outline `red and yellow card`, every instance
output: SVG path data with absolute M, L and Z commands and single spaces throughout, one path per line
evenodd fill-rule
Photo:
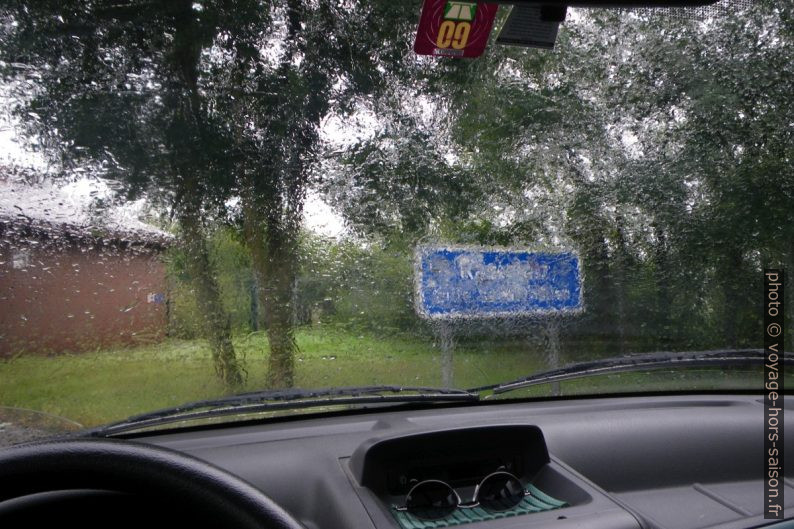
M 424 0 L 424 2 L 414 47 L 416 54 L 465 58 L 475 58 L 483 53 L 489 37 L 498 8 L 498 4 L 451 0 Z

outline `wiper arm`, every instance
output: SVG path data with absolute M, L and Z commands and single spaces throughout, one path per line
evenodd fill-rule
M 316 407 L 328 405 L 387 403 L 436 402 L 479 401 L 479 395 L 465 390 L 457 389 L 414 386 L 383 386 L 348 387 L 316 389 L 295 389 L 271 390 L 243 393 L 230 396 L 192 402 L 177 406 L 133 416 L 121 421 L 102 426 L 84 433 L 88 435 L 103 436 L 174 422 L 237 414 Z
M 537 385 L 598 375 L 625 372 L 672 368 L 684 366 L 727 366 L 762 365 L 766 359 L 764 349 L 747 349 L 733 350 L 729 349 L 691 352 L 659 352 L 628 355 L 572 364 L 565 367 L 543 371 L 505 383 L 484 386 L 468 390 L 477 393 L 489 390 L 497 394 Z M 786 352 L 781 355 L 782 365 L 794 365 L 794 353 Z

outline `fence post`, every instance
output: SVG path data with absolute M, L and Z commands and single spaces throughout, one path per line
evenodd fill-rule
M 453 377 L 453 358 L 455 342 L 453 332 L 451 326 L 448 322 L 442 321 L 438 323 L 437 331 L 441 353 L 441 381 L 442 387 L 449 388 L 454 387 Z
M 546 325 L 546 330 L 548 341 L 547 359 L 550 369 L 555 369 L 560 367 L 560 354 L 559 331 L 559 323 L 557 319 L 552 317 L 547 320 Z M 551 382 L 551 392 L 552 396 L 560 396 L 560 382 Z

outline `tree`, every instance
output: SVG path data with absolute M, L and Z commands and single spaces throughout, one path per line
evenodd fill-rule
M 320 125 L 328 114 L 349 112 L 358 99 L 387 88 L 391 77 L 402 68 L 416 12 L 388 1 L 339 3 L 330 1 L 158 1 L 141 3 L 75 2 L 43 2 L 29 9 L 18 1 L 5 8 L 10 44 L 3 50 L 9 63 L 24 63 L 37 96 L 21 105 L 22 116 L 34 111 L 38 117 L 30 132 L 49 137 L 48 146 L 71 159 L 105 164 L 107 177 L 123 181 L 128 192 L 154 193 L 175 213 L 188 246 L 201 305 L 205 308 L 220 371 L 233 383 L 235 368 L 227 318 L 222 315 L 216 283 L 209 268 L 201 223 L 206 219 L 233 218 L 242 228 L 258 280 L 260 302 L 269 339 L 269 385 L 290 387 L 294 381 L 293 305 L 298 231 L 303 204 L 321 142 Z M 225 204 L 237 197 L 241 207 L 228 212 Z
M 585 46 L 564 37 L 557 54 L 493 46 L 478 61 L 436 61 L 426 70 L 419 70 L 413 79 L 404 80 L 403 92 L 411 95 L 406 100 L 393 95 L 389 113 L 379 112 L 384 129 L 346 155 L 335 199 L 353 225 L 365 233 L 394 239 L 393 233 L 409 234 L 408 245 L 427 237 L 484 244 L 550 244 L 562 235 L 579 247 L 591 272 L 587 274 L 590 314 L 600 316 L 591 326 L 605 329 L 614 319 L 607 247 L 611 228 L 600 207 L 610 191 L 599 171 L 621 155 L 608 135 L 603 109 L 586 98 L 581 82 L 584 71 L 592 78 L 599 65 L 596 51 L 580 56 Z M 416 112 L 416 100 L 423 100 L 428 110 Z M 587 180 L 596 174 L 595 183 Z M 345 186 L 351 180 L 357 185 Z
M 782 233 L 794 218 L 788 204 L 794 197 L 794 173 L 789 162 L 792 155 L 790 117 L 793 112 L 789 87 L 794 80 L 788 50 L 792 44 L 790 3 L 756 2 L 752 6 L 702 22 L 637 18 L 632 25 L 635 33 L 625 37 L 633 41 L 631 57 L 620 66 L 634 83 L 632 93 L 616 94 L 616 103 L 634 118 L 643 157 L 632 165 L 643 183 L 637 191 L 655 183 L 654 204 L 637 193 L 632 199 L 654 218 L 660 286 L 665 285 L 669 326 L 697 333 L 697 326 L 710 327 L 719 344 L 734 347 L 755 345 L 762 312 L 760 302 L 761 272 L 764 267 L 785 267 L 792 259 L 791 237 Z M 709 321 L 694 321 L 688 314 L 703 314 L 705 307 L 714 312 Z
M 340 4 L 330 1 L 312 2 L 289 0 L 270 4 L 267 8 L 273 13 L 269 27 L 243 24 L 216 39 L 213 48 L 217 59 L 209 69 L 214 82 L 212 95 L 232 135 L 231 149 L 235 157 L 235 192 L 240 195 L 241 205 L 237 217 L 251 254 L 258 287 L 258 293 L 270 346 L 268 386 L 275 387 L 291 386 L 294 382 L 294 355 L 296 347 L 293 334 L 300 225 L 306 191 L 314 182 L 314 172 L 323 143 L 320 130 L 323 120 L 332 114 L 343 114 L 352 110 L 357 101 L 387 88 L 391 77 L 403 68 L 401 54 L 413 13 L 387 1 Z M 283 26 L 279 51 L 263 57 L 263 48 L 272 42 Z
M 361 192 L 337 194 L 349 219 L 366 234 L 379 237 L 386 227 L 418 226 L 412 240 L 438 232 L 437 214 L 461 200 L 461 193 L 450 192 L 448 177 L 435 180 L 433 174 L 467 175 L 467 208 L 454 208 L 444 238 L 502 244 L 566 244 L 577 248 L 584 261 L 587 312 L 572 331 L 604 334 L 604 351 L 646 348 L 752 346 L 760 315 L 758 292 L 762 266 L 786 266 L 793 259 L 791 240 L 784 227 L 791 225 L 792 174 L 791 107 L 791 5 L 760 1 L 741 13 L 727 12 L 705 21 L 668 17 L 650 12 L 593 12 L 564 24 L 555 52 L 491 46 L 478 61 L 438 61 L 407 84 L 414 101 L 423 97 L 434 113 L 433 122 L 447 124 L 430 136 L 400 134 L 401 143 L 377 135 L 356 149 L 350 166 Z M 424 162 L 441 153 L 435 172 L 423 168 L 423 193 L 439 196 L 432 208 L 401 185 L 407 171 L 391 160 Z M 412 108 L 404 103 L 391 119 L 393 129 Z M 439 134 L 447 143 L 439 149 Z
M 240 384 L 242 377 L 232 344 L 228 317 L 221 305 L 218 288 L 208 257 L 203 224 L 208 213 L 222 207 L 228 168 L 223 162 L 223 129 L 200 96 L 199 66 L 202 48 L 218 24 L 231 22 L 214 15 L 198 20 L 191 1 L 134 4 L 70 2 L 39 2 L 34 5 L 13 1 L 1 9 L 7 32 L 2 49 L 4 79 L 22 80 L 23 93 L 18 94 L 18 112 L 27 117 L 28 134 L 41 140 L 48 155 L 61 159 L 65 172 L 89 163 L 105 177 L 121 182 L 127 197 L 144 195 L 166 207 L 179 222 L 188 268 L 204 318 L 218 376 L 231 388 Z

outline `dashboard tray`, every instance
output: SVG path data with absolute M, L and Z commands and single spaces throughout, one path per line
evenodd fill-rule
M 395 506 L 391 509 L 392 513 L 402 529 L 424 529 L 455 526 L 470 523 L 509 517 L 557 509 L 567 506 L 566 502 L 558 500 L 544 493 L 530 483 L 525 489 L 531 493 L 525 497 L 520 504 L 510 510 L 495 512 L 490 512 L 480 508 L 458 509 L 448 516 L 444 518 L 432 520 L 423 520 L 403 511 L 398 511 Z

